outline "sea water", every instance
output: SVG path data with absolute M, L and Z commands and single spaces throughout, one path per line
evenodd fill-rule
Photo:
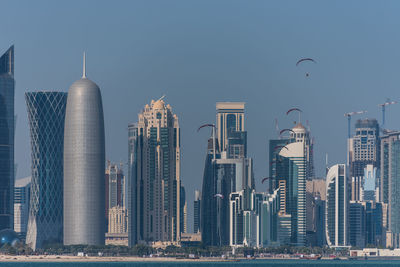
M 336 267 L 342 267 L 343 265 L 359 267 L 367 265 L 371 267 L 374 266 L 380 267 L 391 266 L 400 266 L 400 261 L 394 260 L 390 261 L 370 260 L 291 260 L 242 260 L 244 261 L 232 262 L 198 262 L 194 261 L 186 262 L 181 261 L 173 262 L 0 262 L 0 267 L 42 267 L 40 266 L 48 267 L 52 266 L 59 267 L 132 267 L 190 267 L 199 266 L 197 267 L 213 266 L 217 266 L 221 267 L 225 266 L 244 267 L 248 266 L 251 267 L 261 266 L 265 267 L 269 266 L 286 267 L 315 267 L 319 266 Z

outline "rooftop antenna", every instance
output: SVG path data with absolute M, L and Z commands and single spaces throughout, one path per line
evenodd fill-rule
M 162 97 L 160 97 L 157 101 L 163 100 L 166 96 L 167 95 L 162 95 Z
M 83 53 L 83 73 L 82 78 L 86 78 L 86 59 L 85 50 Z

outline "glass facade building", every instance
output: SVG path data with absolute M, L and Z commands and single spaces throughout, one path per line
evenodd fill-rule
M 137 238 L 138 234 L 137 224 L 143 224 L 143 202 L 137 202 L 137 192 L 143 192 L 143 183 L 141 179 L 139 179 L 139 185 L 137 177 L 141 174 L 138 171 L 138 147 L 139 143 L 138 134 L 138 129 L 137 124 L 129 124 L 128 127 L 128 182 L 127 180 L 128 188 L 128 201 L 127 205 L 128 213 L 128 243 L 130 248 L 137 244 Z M 141 237 L 144 233 L 139 233 Z
M 14 46 L 11 46 L 0 58 L 0 201 L 0 231 L 3 229 L 13 229 L 13 216 L 14 207 L 13 203 L 14 181 L 14 133 L 15 129 L 14 112 L 14 97 L 15 93 L 14 68 Z
M 63 92 L 26 92 L 25 97 L 27 106 L 30 130 L 31 148 L 31 172 L 32 176 L 31 185 L 31 195 L 26 243 L 34 249 L 41 248 L 46 242 L 61 243 L 63 234 L 63 164 L 64 126 L 67 97 L 67 93 Z
M 348 212 L 349 208 L 348 205 L 349 201 L 348 196 L 348 185 L 346 167 L 344 164 L 338 164 L 329 168 L 326 179 L 326 240 L 329 247 L 346 246 L 348 241 Z

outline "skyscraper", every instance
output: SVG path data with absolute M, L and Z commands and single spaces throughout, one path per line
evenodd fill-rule
M 99 87 L 92 81 L 86 78 L 85 63 L 82 78 L 74 82 L 69 89 L 67 101 L 65 121 L 64 140 L 64 245 L 70 245 L 77 244 L 104 245 L 105 237 L 105 222 L 104 218 L 105 210 L 105 188 L 104 184 L 105 154 L 104 121 L 101 93 Z
M 233 192 L 238 192 L 245 189 L 254 189 L 253 160 L 247 157 L 247 134 L 244 130 L 244 103 L 226 102 L 219 102 L 216 104 L 217 118 L 217 134 L 215 159 L 213 151 L 213 138 L 208 141 L 208 145 L 206 161 L 203 180 L 201 214 L 201 226 L 202 242 L 207 245 L 221 246 L 225 245 L 229 245 L 230 240 L 229 231 L 229 195 Z M 223 197 L 215 197 L 219 195 Z
M 14 180 L 14 132 L 15 128 L 14 113 L 14 89 L 15 85 L 14 74 L 14 46 L 11 46 L 0 58 L 0 200 L 0 230 L 13 228 L 13 213 L 14 209 L 13 204 Z
M 194 233 L 196 233 L 200 232 L 200 224 L 201 212 L 200 214 L 201 208 L 201 192 L 197 190 L 195 190 L 195 195 L 194 206 L 194 214 L 193 212 L 194 218 Z
M 300 122 L 291 129 L 285 130 L 291 134 L 280 139 L 270 140 L 269 147 L 270 170 L 269 191 L 271 193 L 279 188 L 280 210 L 281 221 L 286 231 L 282 231 L 281 243 L 286 245 L 286 239 L 291 245 L 304 246 L 306 242 L 306 181 L 314 176 L 313 157 L 313 143 L 310 135 L 310 131 L 304 127 Z M 286 232 L 289 231 L 288 223 L 289 219 L 291 221 L 290 230 L 290 242 L 286 236 Z
M 14 231 L 19 235 L 20 239 L 25 240 L 27 229 L 29 213 L 30 192 L 31 184 L 31 176 L 15 180 L 14 197 Z
M 124 177 L 123 173 L 122 166 L 121 167 L 108 161 L 107 166 L 105 173 L 105 211 L 106 225 L 108 228 L 108 211 L 112 208 L 118 206 L 122 207 L 126 205 L 123 203 L 124 187 Z
M 219 141 L 220 149 L 221 152 L 227 150 L 228 142 L 228 137 L 230 132 L 240 132 L 244 131 L 244 109 L 245 103 L 241 102 L 217 102 L 216 106 L 217 112 L 217 125 L 216 123 L 217 131 L 217 137 Z
M 336 164 L 330 168 L 327 174 L 326 181 L 326 240 L 329 247 L 346 246 L 348 241 L 348 205 L 349 201 L 348 194 L 348 184 L 346 168 L 345 164 Z
M 180 130 L 178 116 L 173 113 L 170 104 L 166 105 L 162 98 L 156 101 L 152 100 L 149 106 L 148 103 L 144 109 L 138 116 L 137 130 L 130 126 L 129 131 L 130 142 L 129 147 L 130 168 L 131 182 L 136 184 L 136 191 L 132 194 L 136 194 L 136 209 L 131 209 L 135 213 L 136 219 L 136 239 L 148 241 L 179 241 L 182 229 L 180 227 L 181 223 L 180 186 L 181 188 L 180 173 Z
M 358 177 L 364 175 L 364 169 L 367 164 L 371 164 L 375 167 L 379 167 L 380 159 L 379 132 L 379 125 L 376 119 L 366 119 L 362 120 L 357 120 L 355 127 L 355 134 L 350 141 L 350 167 L 350 177 Z
M 128 199 L 126 207 L 128 211 L 128 244 L 130 248 L 137 244 L 137 238 L 139 229 L 137 229 L 137 225 L 143 225 L 143 217 L 137 216 L 143 213 L 143 202 L 137 202 L 137 192 L 143 192 L 143 184 L 142 179 L 138 179 L 141 175 L 141 173 L 137 167 L 138 160 L 138 156 L 141 155 L 138 151 L 138 129 L 137 124 L 129 124 L 128 127 L 128 179 L 127 183 L 128 191 Z M 143 236 L 143 232 L 142 232 L 140 236 Z M 142 147 L 142 144 L 139 146 Z
M 63 92 L 49 91 L 40 91 L 38 92 L 29 92 L 25 93 L 29 120 L 31 144 L 31 158 L 32 162 L 31 167 L 32 176 L 31 187 L 31 195 L 26 243 L 34 249 L 41 248 L 45 242 L 61 243 L 63 234 L 63 165 L 64 123 L 67 98 L 67 93 Z
M 281 215 L 291 215 L 291 235 L 290 244 L 298 246 L 304 246 L 306 241 L 306 189 L 307 167 L 306 148 L 305 150 L 306 142 L 296 142 L 285 145 L 285 147 L 279 148 L 279 153 L 280 161 L 278 164 L 277 174 L 281 185 L 282 184 L 286 187 L 280 188 L 280 192 L 284 193 L 286 197 L 285 202 L 285 206 L 286 210 L 281 210 Z M 284 184 L 280 182 L 284 180 Z
M 389 188 L 389 212 L 389 217 L 387 237 L 391 242 L 387 241 L 386 245 L 395 248 L 400 248 L 400 212 L 399 214 L 400 206 L 400 140 L 392 141 L 391 148 L 391 176 Z
M 180 225 L 181 233 L 187 233 L 187 205 L 185 189 L 183 185 L 181 185 L 180 188 Z

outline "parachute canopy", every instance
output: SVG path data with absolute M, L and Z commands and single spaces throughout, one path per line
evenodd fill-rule
M 316 63 L 316 61 L 314 59 L 310 58 L 303 58 L 299 60 L 298 60 L 296 64 L 297 67 L 301 62 L 307 61 L 310 61 Z
M 285 132 L 289 131 L 290 132 L 295 133 L 293 130 L 289 129 L 284 129 L 280 131 L 280 135 L 281 135 Z
M 263 183 L 267 180 L 272 178 L 271 177 L 266 177 L 262 179 L 262 183 Z
M 197 131 L 201 131 L 199 130 L 205 127 L 214 127 L 215 129 L 215 125 L 213 124 L 206 124 L 202 125 L 199 127 Z
M 222 194 L 215 194 L 214 197 L 218 197 L 222 199 L 224 198 Z
M 294 111 L 302 112 L 303 111 L 298 108 L 293 108 L 289 109 L 286 113 L 286 115 L 287 115 Z

